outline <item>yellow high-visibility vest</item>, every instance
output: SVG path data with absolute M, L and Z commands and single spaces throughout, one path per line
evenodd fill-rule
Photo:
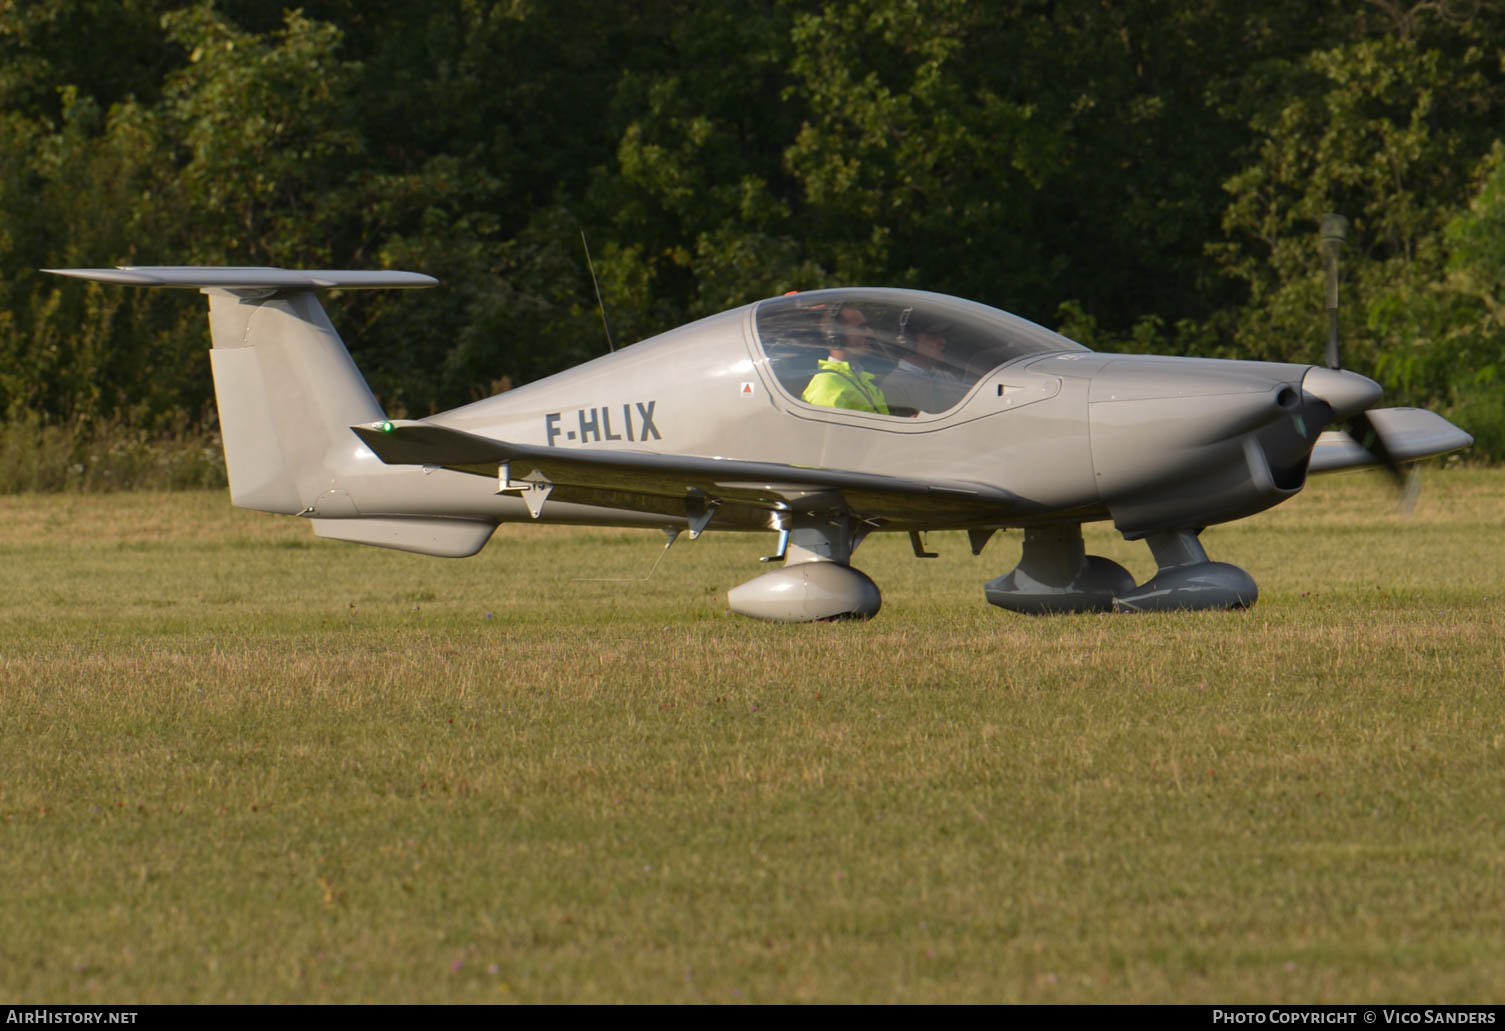
M 873 375 L 865 371 L 855 372 L 848 362 L 831 359 L 819 359 L 819 369 L 803 392 L 802 397 L 807 403 L 859 411 L 889 414 L 886 400 Z

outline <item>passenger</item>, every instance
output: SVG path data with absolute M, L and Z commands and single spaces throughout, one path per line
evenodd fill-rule
M 905 329 L 904 352 L 893 371 L 882 381 L 881 387 L 895 414 L 915 415 L 945 411 L 959 400 L 955 371 L 946 361 L 948 324 L 919 314 L 908 320 Z
M 827 340 L 828 358 L 819 360 L 818 369 L 801 395 L 806 403 L 881 414 L 890 414 L 887 401 L 873 374 L 862 369 L 861 360 L 874 354 L 872 331 L 864 314 L 855 307 L 836 305 L 825 314 L 823 325 Z

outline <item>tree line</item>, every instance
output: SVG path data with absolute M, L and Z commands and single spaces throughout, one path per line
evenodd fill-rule
M 313 0 L 290 10 L 279 0 L 34 0 L 0 5 L 0 418 L 62 425 L 108 420 L 138 428 L 209 426 L 214 418 L 201 303 L 176 293 L 125 290 L 44 277 L 38 268 L 124 264 L 234 264 L 410 268 L 438 276 L 442 289 L 415 294 L 351 293 L 331 298 L 332 316 L 389 413 L 423 416 L 565 368 L 606 347 L 581 239 L 587 239 L 615 337 L 636 340 L 703 315 L 785 291 L 846 284 L 911 286 L 962 295 L 1021 314 L 1099 349 L 1320 362 L 1325 330 L 1318 220 L 1341 211 L 1353 225 L 1344 253 L 1344 363 L 1383 382 L 1389 403 L 1433 406 L 1476 435 L 1478 455 L 1505 459 L 1505 412 L 1499 380 L 1505 348 L 1505 3 L 1498 0 L 862 0 L 618 0 Z

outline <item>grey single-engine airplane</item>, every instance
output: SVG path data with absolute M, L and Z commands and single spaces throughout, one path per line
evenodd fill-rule
M 1228 608 L 1254 604 L 1257 586 L 1242 568 L 1209 560 L 1198 538 L 1204 527 L 1258 513 L 1298 494 L 1311 472 L 1399 464 L 1464 448 L 1473 438 L 1433 412 L 1408 408 L 1374 408 L 1382 389 L 1369 378 L 1338 368 L 1334 339 L 1326 366 L 1097 353 L 1040 326 L 985 305 L 940 294 L 898 289 L 827 289 L 772 298 L 714 315 L 497 396 L 419 420 L 387 419 L 315 295 L 324 289 L 432 287 L 432 277 L 399 271 L 301 271 L 267 268 L 127 267 L 53 270 L 63 275 L 133 286 L 195 288 L 209 295 L 212 369 L 233 505 L 306 517 L 321 537 L 450 557 L 474 555 L 503 521 L 649 527 L 696 537 L 708 529 L 777 532 L 777 567 L 728 592 L 732 611 L 778 622 L 870 617 L 881 607 L 877 586 L 849 560 L 871 531 L 905 532 L 921 557 L 925 530 L 966 530 L 975 555 L 999 529 L 1023 529 L 1022 556 L 1014 569 L 984 585 L 988 602 L 1021 613 Z M 1144 585 L 1113 561 L 1085 553 L 1081 524 L 1109 519 L 1126 539 L 1146 539 L 1159 569 Z

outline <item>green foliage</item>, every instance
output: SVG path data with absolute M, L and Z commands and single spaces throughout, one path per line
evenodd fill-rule
M 1057 332 L 1096 351 L 1143 354 L 1194 355 L 1211 355 L 1217 348 L 1216 334 L 1206 325 L 1191 319 L 1183 319 L 1168 327 L 1159 315 L 1144 315 L 1125 332 L 1117 332 L 1106 328 L 1076 300 L 1069 300 L 1059 306 Z
M 968 40 L 998 31 L 992 15 L 965 0 L 923 5 L 906 0 L 832 6 L 796 18 L 790 69 L 807 117 L 784 157 L 801 185 L 802 210 L 817 241 L 825 241 L 823 261 L 844 282 L 883 280 L 971 294 L 990 294 L 1006 272 L 1022 293 L 1045 284 L 1033 271 L 1050 268 L 1034 242 L 1018 232 L 1033 195 L 1057 168 L 1065 126 L 1047 121 L 1038 108 L 1007 96 L 1007 79 L 998 69 L 968 58 Z M 945 268 L 966 253 L 966 271 Z M 939 282 L 929 277 L 944 269 Z
M 184 255 L 188 264 L 227 259 L 237 264 L 285 264 L 305 261 L 319 268 L 330 262 L 331 229 L 337 229 L 342 180 L 363 147 L 363 137 L 351 127 L 347 98 L 360 68 L 337 57 L 341 36 L 335 26 L 313 22 L 291 11 L 282 30 L 265 37 L 241 31 L 206 4 L 166 15 L 162 20 L 169 40 L 187 51 L 187 64 L 170 74 L 158 115 L 173 149 L 154 199 L 175 209 L 150 213 L 179 233 L 157 238 L 151 263 L 167 263 L 170 252 Z
M 1498 217 L 1489 184 L 1500 151 L 1491 118 L 1499 115 L 1498 73 L 1466 27 L 1439 42 L 1437 35 L 1388 33 L 1315 52 L 1269 73 L 1276 86 L 1250 120 L 1259 140 L 1254 161 L 1225 183 L 1231 199 L 1222 219 L 1230 239 L 1208 248 L 1225 273 L 1245 283 L 1248 297 L 1237 316 L 1233 340 L 1239 352 L 1260 358 L 1316 361 L 1325 331 L 1322 264 L 1315 230 L 1324 212 L 1340 211 L 1352 218 L 1353 230 L 1343 252 L 1344 363 L 1377 377 L 1393 402 L 1453 408 L 1471 430 L 1482 410 L 1477 397 L 1498 374 L 1499 334 L 1486 317 L 1487 301 L 1490 220 Z M 1500 457 L 1496 436 L 1480 426 L 1478 452 Z M 1470 205 L 1469 191 L 1482 189 Z
M 160 30 L 161 13 L 182 5 L 181 0 L 10 0 L 0 5 L 0 109 L 40 120 L 57 120 L 66 102 L 62 92 L 66 86 L 107 106 L 131 96 L 156 98 L 163 77 L 176 61 L 177 55 Z
M 323 0 L 292 10 L 279 0 L 37 0 L 0 5 L 0 417 L 60 424 L 117 417 L 144 428 L 193 423 L 211 397 L 199 305 L 183 295 L 104 290 L 39 275 L 37 268 L 118 263 L 266 263 L 297 266 L 406 266 L 439 275 L 445 287 L 425 294 L 337 296 L 331 313 L 387 410 L 419 416 L 555 372 L 605 348 L 580 234 L 584 231 L 618 344 L 766 295 L 844 283 L 907 284 L 976 298 L 1066 330 L 1093 347 L 1315 361 L 1324 335 L 1316 220 L 1338 209 L 1355 225 L 1344 257 L 1346 362 L 1383 380 L 1393 399 L 1460 411 L 1482 427 L 1500 370 L 1501 134 L 1503 4 L 1268 5 L 1239 0 L 1149 3 L 773 0 L 727 7 L 676 0 L 652 8 L 606 7 L 583 0 L 497 0 L 379 5 Z M 1492 431 L 1480 431 L 1482 453 L 1505 457 Z
M 185 417 L 157 429 L 133 425 L 121 417 L 107 417 L 97 421 L 77 420 L 67 424 L 45 423 L 34 413 L 19 414 L 0 426 L 0 493 L 107 492 L 126 490 L 180 490 L 225 486 L 228 481 L 218 431 L 190 425 Z

